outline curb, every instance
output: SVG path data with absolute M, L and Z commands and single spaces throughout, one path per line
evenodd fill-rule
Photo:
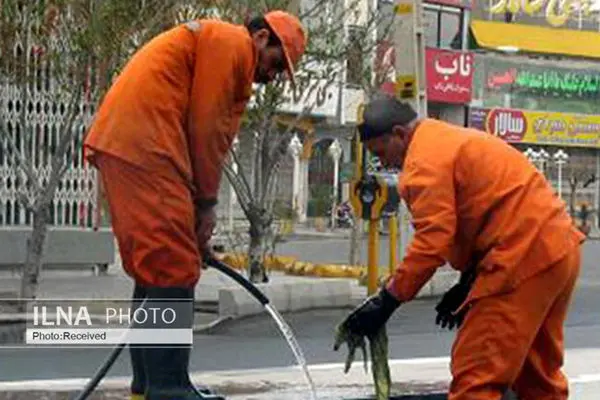
M 265 257 L 265 265 L 268 270 L 282 272 L 287 275 L 296 276 L 318 278 L 350 278 L 358 281 L 359 285 L 366 286 L 366 281 L 367 267 L 360 265 L 334 264 L 326 263 L 316 263 L 301 261 L 295 257 L 275 255 Z M 441 267 L 433 277 L 423 288 L 417 297 L 433 297 L 441 295 L 445 292 L 458 280 L 460 273 L 449 267 Z M 228 253 L 224 253 L 218 258 L 239 271 L 245 267 L 247 258 L 245 254 Z M 379 267 L 380 279 L 385 280 L 388 275 L 386 267 Z
M 295 282 L 281 283 L 274 282 L 256 285 L 269 299 L 279 313 L 289 313 L 325 309 L 352 309 L 363 301 L 367 293 L 364 283 L 367 268 L 329 264 L 317 264 L 300 261 L 293 257 L 271 256 L 264 261 L 269 269 L 285 274 L 306 277 Z M 262 305 L 243 288 L 236 286 L 218 289 L 217 308 L 214 321 L 208 324 L 194 326 L 194 333 L 209 334 L 215 333 L 222 326 L 240 319 L 266 314 L 266 311 Z M 439 269 L 429 282 L 414 297 L 418 299 L 436 298 L 444 293 L 457 282 L 460 273 L 448 267 Z M 225 253 L 218 257 L 233 267 L 239 270 L 245 266 L 245 255 Z
M 269 299 L 271 304 L 281 313 L 336 307 L 350 307 L 354 305 L 352 286 L 352 281 L 345 279 L 330 279 L 326 280 L 311 280 L 289 283 L 273 283 L 256 285 Z M 264 307 L 242 287 L 230 287 L 218 290 L 218 314 L 220 318 L 238 318 L 265 313 Z
M 340 264 L 320 263 L 304 262 L 295 257 L 276 255 L 265 256 L 265 265 L 268 270 L 282 272 L 288 275 L 297 276 L 331 278 L 352 278 L 359 279 L 366 271 L 366 267 L 357 265 L 355 266 Z M 240 253 L 223 253 L 216 257 L 237 270 L 242 270 L 247 263 L 247 255 Z
M 273 255 L 265 257 L 265 265 L 269 270 L 282 272 L 286 275 L 306 277 L 306 281 L 299 281 L 291 283 L 279 283 L 257 284 L 258 288 L 269 298 L 276 309 L 281 313 L 327 308 L 353 308 L 366 296 L 366 267 L 337 264 L 322 264 L 300 261 L 294 257 Z M 231 287 L 218 290 L 218 320 L 230 320 L 264 313 L 264 308 L 241 287 Z M 438 270 L 432 278 L 419 292 L 415 297 L 420 299 L 440 296 L 456 283 L 460 273 L 446 266 Z M 223 253 L 217 257 L 239 271 L 246 266 L 246 254 Z M 381 281 L 387 278 L 387 273 L 381 275 Z M 211 332 L 211 327 L 201 330 L 205 332 Z M 222 323 L 215 321 L 216 327 Z
M 235 319 L 229 315 L 225 317 L 218 317 L 213 321 L 209 323 L 205 324 L 195 324 L 192 328 L 193 334 L 210 334 L 215 333 L 217 329 L 229 322 L 233 322 Z

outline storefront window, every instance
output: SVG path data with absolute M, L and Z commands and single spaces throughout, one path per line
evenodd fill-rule
M 438 38 L 439 16 L 439 12 L 435 10 L 425 9 L 424 14 L 425 36 L 426 46 L 431 47 L 438 47 Z
M 461 49 L 462 45 L 462 27 L 463 13 L 460 8 L 450 7 L 431 4 L 425 4 L 424 9 L 425 38 L 426 42 L 426 46 L 433 47 L 453 49 Z
M 440 14 L 440 42 L 439 47 L 443 48 L 460 49 L 462 44 L 461 25 L 461 13 L 447 12 L 442 11 Z

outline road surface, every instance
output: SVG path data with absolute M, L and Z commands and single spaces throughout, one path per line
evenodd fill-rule
M 196 335 L 190 368 L 195 372 L 236 369 L 281 367 L 293 365 L 294 361 L 292 354 L 271 320 L 267 316 L 251 318 L 226 325 L 210 335 Z M 91 376 L 107 355 L 107 349 L 0 349 L 0 379 L 4 381 L 78 377 Z M 390 348 L 390 357 L 394 359 L 407 359 L 423 357 L 446 357 L 449 353 L 454 333 L 442 330 L 434 325 L 434 300 L 417 300 L 401 307 L 389 322 Z M 600 266 L 597 261 L 600 257 L 600 242 L 592 242 L 585 245 L 583 267 L 576 294 L 566 326 L 565 335 L 567 348 L 575 350 L 600 350 Z M 344 361 L 345 353 L 332 351 L 333 329 L 349 310 L 321 310 L 287 315 L 286 318 L 294 330 L 310 364 L 336 363 Z M 297 242 L 295 251 L 307 254 L 327 254 L 340 251 L 343 241 Z M 124 353 L 110 372 L 110 376 L 124 376 L 129 374 L 128 354 Z M 600 374 L 600 370 L 585 370 L 590 376 Z

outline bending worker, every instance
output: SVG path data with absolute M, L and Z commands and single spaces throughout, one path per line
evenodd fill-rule
M 129 61 L 104 98 L 84 143 L 87 158 L 98 169 L 101 176 L 124 269 L 135 281 L 134 304 L 138 305 L 141 299 L 189 299 L 189 313 L 193 315 L 194 288 L 200 277 L 201 264 L 215 225 L 215 211 L 222 168 L 239 127 L 242 114 L 251 96 L 253 83 L 268 83 L 284 72 L 293 81 L 294 69 L 305 50 L 306 38 L 304 29 L 297 18 L 283 11 L 272 11 L 241 26 L 217 20 L 195 20 L 168 30 L 145 44 Z M 207 391 L 201 393 L 192 386 L 187 372 L 191 347 L 140 347 L 130 346 L 133 373 L 132 398 L 151 400 L 172 400 L 218 398 Z
M 364 108 L 364 123 L 358 127 L 364 145 L 386 165 L 401 169 L 399 190 L 412 216 L 415 233 L 404 258 L 393 275 L 379 291 L 350 313 L 344 322 L 349 333 L 370 337 L 378 331 L 400 305 L 413 299 L 438 268 L 447 262 L 464 275 L 473 272 L 475 277 L 464 291 L 458 285 L 447 293 L 438 307 L 443 319 L 457 318 L 460 326 L 451 353 L 451 371 L 450 400 L 499 400 L 510 387 L 521 400 L 560 400 L 568 398 L 568 381 L 561 371 L 564 354 L 563 327 L 580 268 L 581 244 L 585 238 L 576 228 L 564 205 L 543 175 L 518 151 L 496 136 L 432 119 L 419 118 L 412 108 L 392 97 L 381 96 Z

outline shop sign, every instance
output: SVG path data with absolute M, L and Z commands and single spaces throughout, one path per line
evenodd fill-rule
M 509 67 L 500 70 L 496 69 L 488 72 L 485 85 L 488 89 L 497 90 L 505 89 L 513 91 L 517 90 L 559 97 L 595 98 L 600 97 L 600 73 L 593 72 L 540 68 L 528 68 Z
M 463 104 L 471 102 L 472 92 L 473 70 L 473 54 L 469 52 L 461 52 L 432 48 L 426 48 L 426 69 L 427 97 L 429 101 Z
M 543 144 L 578 147 L 600 147 L 600 115 L 591 115 L 562 113 L 538 111 L 519 110 L 502 108 L 471 108 L 469 119 L 469 126 L 497 136 L 508 142 L 517 143 Z
M 594 6 L 592 0 L 583 0 L 578 2 L 555 0 L 493 0 L 491 1 L 481 1 L 476 3 L 473 18 L 478 19 L 496 20 L 506 22 L 506 18 L 507 14 L 516 16 L 516 23 L 580 30 L 598 30 L 598 8 Z

